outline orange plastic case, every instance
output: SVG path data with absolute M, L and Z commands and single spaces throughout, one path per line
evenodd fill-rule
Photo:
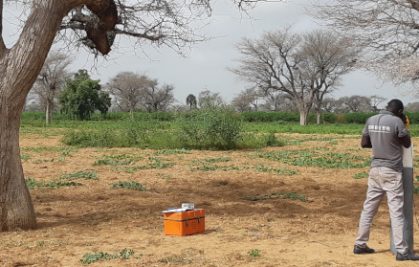
M 182 212 L 178 212 L 166 213 L 163 214 L 164 220 L 164 231 L 165 235 L 179 236 L 183 236 L 196 234 L 205 232 L 205 211 L 202 209 L 193 209 L 195 210 L 190 210 Z

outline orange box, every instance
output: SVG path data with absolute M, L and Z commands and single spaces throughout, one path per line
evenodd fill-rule
M 193 210 L 189 210 L 181 212 L 175 212 L 163 213 L 164 221 L 164 231 L 165 235 L 183 236 L 196 234 L 205 232 L 205 210 L 201 209 L 195 209 Z

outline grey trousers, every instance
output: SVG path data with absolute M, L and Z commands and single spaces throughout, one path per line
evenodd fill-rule
M 358 234 L 355 243 L 357 245 L 363 245 L 367 243 L 369 239 L 371 225 L 374 217 L 377 212 L 380 203 L 385 193 L 386 194 L 390 216 L 394 243 L 397 252 L 404 254 L 408 252 L 408 248 L 403 235 L 404 216 L 403 212 L 404 196 L 402 178 L 402 173 L 386 167 L 375 167 L 370 170 L 368 181 L 368 189 L 366 198 L 360 218 Z

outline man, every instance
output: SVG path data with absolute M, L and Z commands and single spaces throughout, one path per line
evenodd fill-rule
M 374 249 L 368 247 L 367 243 L 373 218 L 377 211 L 382 198 L 386 193 L 390 216 L 394 243 L 397 251 L 396 260 L 419 260 L 419 256 L 408 253 L 408 247 L 403 235 L 404 216 L 403 212 L 404 196 L 402 178 L 403 161 L 402 160 L 402 146 L 407 148 L 411 146 L 411 141 L 409 133 L 405 126 L 406 118 L 403 113 L 404 109 L 403 103 L 397 99 L 393 99 L 387 105 L 386 110 L 381 111 L 378 115 L 373 116 L 368 119 L 364 128 L 361 143 L 362 148 L 372 148 L 372 152 L 373 156 L 368 181 L 368 188 L 366 198 L 360 218 L 358 234 L 355 242 L 354 251 L 355 254 L 360 254 L 375 253 Z

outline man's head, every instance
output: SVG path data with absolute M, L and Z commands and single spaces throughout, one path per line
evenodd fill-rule
M 401 116 L 402 115 L 404 110 L 404 106 L 401 100 L 397 99 L 393 99 L 389 101 L 387 105 L 386 110 L 391 112 L 395 115 L 397 116 Z

